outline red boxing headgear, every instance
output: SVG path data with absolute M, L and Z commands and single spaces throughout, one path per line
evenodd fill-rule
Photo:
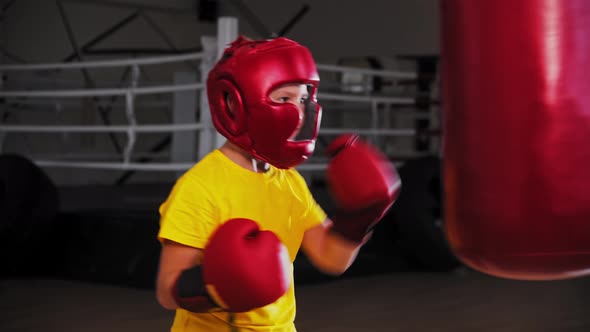
M 283 37 L 270 40 L 253 41 L 240 37 L 224 51 L 222 57 L 209 74 L 207 82 L 207 89 L 213 123 L 217 130 L 231 142 L 260 159 L 278 168 L 292 168 L 310 157 L 314 150 L 321 119 L 321 108 L 316 99 L 319 77 L 315 63 L 308 49 L 293 41 Z M 291 103 L 279 103 L 271 101 L 269 94 L 275 89 L 286 84 L 304 84 L 308 86 L 309 97 L 306 103 L 304 116 L 301 120 L 299 108 Z M 231 112 L 228 108 L 227 101 L 229 97 L 236 103 Z M 301 129 L 294 139 L 289 139 L 297 129 Z

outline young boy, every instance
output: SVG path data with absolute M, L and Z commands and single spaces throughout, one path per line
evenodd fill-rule
M 171 331 L 295 331 L 295 297 L 293 283 L 293 262 L 300 247 L 319 270 L 338 276 L 351 265 L 374 225 L 394 202 L 401 184 L 394 169 L 377 150 L 350 134 L 339 138 L 327 149 L 332 158 L 327 173 L 328 186 L 340 208 L 338 213 L 329 218 L 312 196 L 304 180 L 294 168 L 313 154 L 321 117 L 321 108 L 316 101 L 319 78 L 314 60 L 307 48 L 287 38 L 253 41 L 240 37 L 229 46 L 208 77 L 207 88 L 213 122 L 216 128 L 228 140 L 223 146 L 210 153 L 179 178 L 166 201 L 160 206 L 161 222 L 159 238 L 163 245 L 157 283 L 157 299 L 164 308 L 177 310 Z

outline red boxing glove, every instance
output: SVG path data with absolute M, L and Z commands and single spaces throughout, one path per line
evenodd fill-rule
M 255 221 L 239 218 L 229 220 L 220 226 L 212 235 L 203 252 L 202 264 L 198 267 L 187 270 L 179 277 L 175 290 L 175 298 L 180 306 L 188 310 L 196 312 L 203 312 L 218 307 L 231 312 L 244 312 L 273 303 L 286 293 L 292 282 L 291 263 L 287 249 L 272 231 L 261 231 Z
M 337 206 L 337 211 L 331 218 L 333 222 L 332 230 L 347 239 L 356 243 L 361 243 L 367 234 L 381 219 L 397 198 L 401 187 L 401 181 L 396 170 L 389 160 L 376 148 L 363 141 L 356 135 L 342 135 L 332 142 L 327 150 L 327 154 L 332 157 L 326 173 L 328 188 Z
M 232 219 L 221 226 L 212 236 L 210 241 L 205 249 L 203 257 L 204 281 L 211 296 L 223 307 L 230 311 L 239 312 L 246 311 L 273 303 L 286 293 L 291 284 L 291 261 L 287 250 L 278 237 L 270 231 L 261 231 L 254 221 L 247 219 Z

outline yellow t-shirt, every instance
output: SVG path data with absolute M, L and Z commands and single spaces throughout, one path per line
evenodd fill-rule
M 272 167 L 265 173 L 255 173 L 241 167 L 229 159 L 220 150 L 214 150 L 179 178 L 166 201 L 160 207 L 161 214 L 159 240 L 167 239 L 196 248 L 204 248 L 210 235 L 222 223 L 232 218 L 248 218 L 257 222 L 262 230 L 272 230 L 286 246 L 293 262 L 300 247 L 304 232 L 308 229 L 322 223 L 327 216 L 314 199 L 301 175 L 294 169 L 283 170 Z M 205 331 L 230 331 L 229 319 L 233 321 L 233 325 L 240 331 L 294 331 L 295 307 L 294 287 L 292 285 L 285 295 L 272 304 L 244 313 L 230 314 L 226 312 L 194 313 L 181 309 L 177 309 L 172 328 L 172 332 Z

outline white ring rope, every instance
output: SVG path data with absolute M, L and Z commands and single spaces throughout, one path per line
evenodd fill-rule
M 89 162 L 67 161 L 39 160 L 34 161 L 38 166 L 45 167 L 74 168 L 99 169 L 120 170 L 154 171 L 181 171 L 186 170 L 194 166 L 194 163 L 139 163 L 131 162 L 127 163 L 115 162 Z M 310 171 L 317 171 L 326 170 L 328 163 L 308 163 L 295 167 L 299 170 Z
M 136 140 L 136 135 L 135 128 L 137 123 L 134 111 L 134 97 L 133 91 L 129 91 L 126 96 L 127 107 L 126 108 L 126 116 L 129 123 L 127 130 L 127 143 L 123 152 L 124 160 L 125 165 L 130 162 Z
M 67 132 L 76 133 L 85 133 L 83 132 L 94 133 L 123 132 L 127 132 L 129 125 L 89 126 L 91 125 L 67 126 L 31 125 L 0 125 L 0 132 L 4 132 L 55 133 L 63 133 Z M 168 124 L 146 125 L 136 125 L 134 130 L 137 132 L 147 133 L 148 132 L 159 133 L 177 131 L 188 131 L 199 130 L 206 127 L 200 123 L 188 123 L 186 124 Z
M 62 63 L 30 64 L 6 65 L 0 65 L 0 72 L 11 71 L 41 71 L 65 69 L 99 68 L 112 67 L 123 67 L 137 65 L 152 65 L 170 63 L 194 60 L 199 60 L 204 57 L 204 53 L 199 52 L 197 53 L 190 53 L 179 55 L 132 59 L 107 60 L 82 62 Z
M 50 153 L 34 153 L 30 154 L 35 160 L 56 161 L 100 162 L 117 161 L 117 162 L 121 160 L 121 154 L 114 152 L 90 152 L 76 151 L 78 152 Z M 166 161 L 170 160 L 170 153 L 167 151 L 154 152 L 146 151 L 137 151 L 133 154 L 135 158 L 143 158 L 158 159 Z
M 394 136 L 413 136 L 416 134 L 416 130 L 412 129 L 376 129 L 372 128 L 362 129 L 356 128 L 352 129 L 348 128 L 322 128 L 318 131 L 320 135 L 337 135 L 347 133 L 355 133 L 361 135 L 371 135 Z
M 343 101 L 353 102 L 376 103 L 385 103 L 401 105 L 411 105 L 415 104 L 415 99 L 407 97 L 390 97 L 376 96 L 348 95 L 344 94 L 324 93 L 318 93 L 318 99 L 324 100 Z
M 123 170 L 154 171 L 182 171 L 190 168 L 194 166 L 194 163 L 137 163 L 131 162 L 127 163 L 113 162 L 91 162 L 63 161 L 41 160 L 36 160 L 35 163 L 40 166 L 45 167 L 60 167 L 79 168 L 96 169 Z M 303 164 L 298 166 L 297 169 L 302 170 L 323 170 L 327 168 L 327 163 L 319 163 L 315 164 Z
M 0 97 L 19 97 L 48 98 L 60 97 L 61 98 L 77 98 L 81 97 L 126 95 L 129 90 L 128 86 L 127 88 L 100 89 L 88 89 L 32 91 L 0 91 Z M 328 93 L 319 93 L 317 97 L 323 100 L 342 101 L 372 103 L 387 103 L 401 105 L 411 105 L 415 104 L 415 99 L 407 97 L 362 96 Z M 205 89 L 205 83 L 191 83 L 189 84 L 183 84 L 162 86 L 144 87 L 139 87 L 134 89 L 134 94 L 139 95 L 165 93 Z
M 132 70 L 131 77 L 131 85 L 129 90 L 126 95 L 126 117 L 129 124 L 128 128 L 127 133 L 128 140 L 123 153 L 124 161 L 125 164 L 128 164 L 131 160 L 135 145 L 137 136 L 136 131 L 137 121 L 135 113 L 135 100 L 137 84 L 139 80 L 140 75 L 140 71 L 139 66 L 133 64 Z
M 130 125 L 91 126 L 87 125 L 73 126 L 54 126 L 42 125 L 38 126 L 24 125 L 0 125 L 0 132 L 56 133 L 107 133 L 111 132 L 128 133 Z M 414 136 L 417 130 L 411 129 L 375 129 L 371 128 L 363 129 L 356 128 L 352 129 L 348 128 L 320 128 L 319 135 L 334 135 L 346 133 L 354 133 L 362 135 L 404 136 Z M 189 124 L 139 125 L 134 125 L 134 131 L 140 133 L 156 133 L 200 130 L 207 127 L 200 123 L 191 123 Z
M 339 72 L 348 73 L 354 73 L 363 74 L 371 76 L 388 77 L 392 78 L 405 79 L 416 79 L 418 74 L 411 72 L 406 72 L 390 71 L 370 69 L 366 69 L 354 67 L 349 67 L 333 65 L 321 64 L 317 64 L 316 66 L 318 70 L 323 71 Z
M 129 86 L 125 88 L 95 89 L 54 90 L 21 91 L 0 91 L 0 97 L 18 97 L 47 98 L 60 98 L 83 97 L 126 95 L 129 90 Z M 185 91 L 205 89 L 204 83 L 191 83 L 189 84 L 166 85 L 160 86 L 140 87 L 134 88 L 134 94 L 138 95 L 153 94 L 158 94 Z
M 172 85 L 138 86 L 141 65 L 151 65 L 207 59 L 207 54 L 203 52 L 178 55 L 118 60 L 106 60 L 86 62 L 33 64 L 0 65 L 0 72 L 31 71 L 57 71 L 87 68 L 132 67 L 132 78 L 129 86 L 120 88 L 67 89 L 57 90 L 0 90 L 0 98 L 27 98 L 18 102 L 39 104 L 43 98 L 50 98 L 52 103 L 56 103 L 56 99 L 110 96 L 124 96 L 125 113 L 128 124 L 122 125 L 16 125 L 0 124 L 0 136 L 12 132 L 45 133 L 109 133 L 114 132 L 127 134 L 127 143 L 122 154 L 117 156 L 118 162 L 98 161 L 49 160 L 45 159 L 35 161 L 39 166 L 46 167 L 117 170 L 158 171 L 183 171 L 193 166 L 194 162 L 182 163 L 151 162 L 147 163 L 133 162 L 132 155 L 136 157 L 144 152 L 134 152 L 138 133 L 159 133 L 210 129 L 211 125 L 199 123 L 161 124 L 141 125 L 136 122 L 136 98 L 140 95 L 164 94 L 185 91 L 204 91 L 206 85 L 195 77 L 195 83 L 176 84 Z M 384 104 L 388 110 L 392 105 L 415 105 L 415 98 L 405 97 L 361 95 L 319 92 L 319 100 L 367 103 L 371 104 L 373 117 L 377 111 L 377 104 Z M 361 74 L 370 77 L 378 76 L 396 79 L 417 79 L 417 73 L 368 69 L 322 64 L 316 65 L 319 71 Z M 376 128 L 374 119 L 372 128 L 320 128 L 320 135 L 333 135 L 352 132 L 362 135 L 404 136 L 416 136 L 416 129 L 384 129 Z M 326 170 L 327 162 L 305 163 L 296 168 L 300 170 L 313 171 Z M 63 107 L 58 101 L 55 108 L 59 110 Z
M 151 65 L 162 64 L 186 61 L 191 61 L 201 60 L 205 56 L 203 52 L 197 52 L 171 56 L 150 57 L 134 59 L 128 59 L 106 60 L 81 62 L 63 63 L 28 64 L 0 65 L 0 72 L 13 71 L 37 71 L 78 69 L 89 68 L 105 68 L 123 67 L 137 65 Z M 324 64 L 317 64 L 318 71 L 357 73 L 366 75 L 404 79 L 416 79 L 418 74 L 411 72 L 387 71 L 383 70 L 367 69 L 352 67 Z
M 118 162 L 87 162 L 44 160 L 35 160 L 36 164 L 43 167 L 75 168 L 97 169 L 120 170 L 156 171 L 179 171 L 188 169 L 194 165 L 194 163 L 142 163 L 130 162 L 126 163 Z
M 51 111 L 55 111 L 58 107 L 60 110 L 73 108 L 78 109 L 80 108 L 80 102 L 73 99 L 54 100 L 53 98 L 40 98 L 38 99 L 7 99 L 9 104 L 13 102 L 20 105 L 35 106 L 35 109 L 22 109 L 28 111 L 34 111 L 50 109 Z M 172 107 L 171 102 L 163 100 L 145 100 L 143 101 L 136 101 L 135 105 L 137 109 L 156 108 L 167 108 Z M 118 100 L 108 105 L 113 108 L 120 108 L 126 106 L 124 102 Z

